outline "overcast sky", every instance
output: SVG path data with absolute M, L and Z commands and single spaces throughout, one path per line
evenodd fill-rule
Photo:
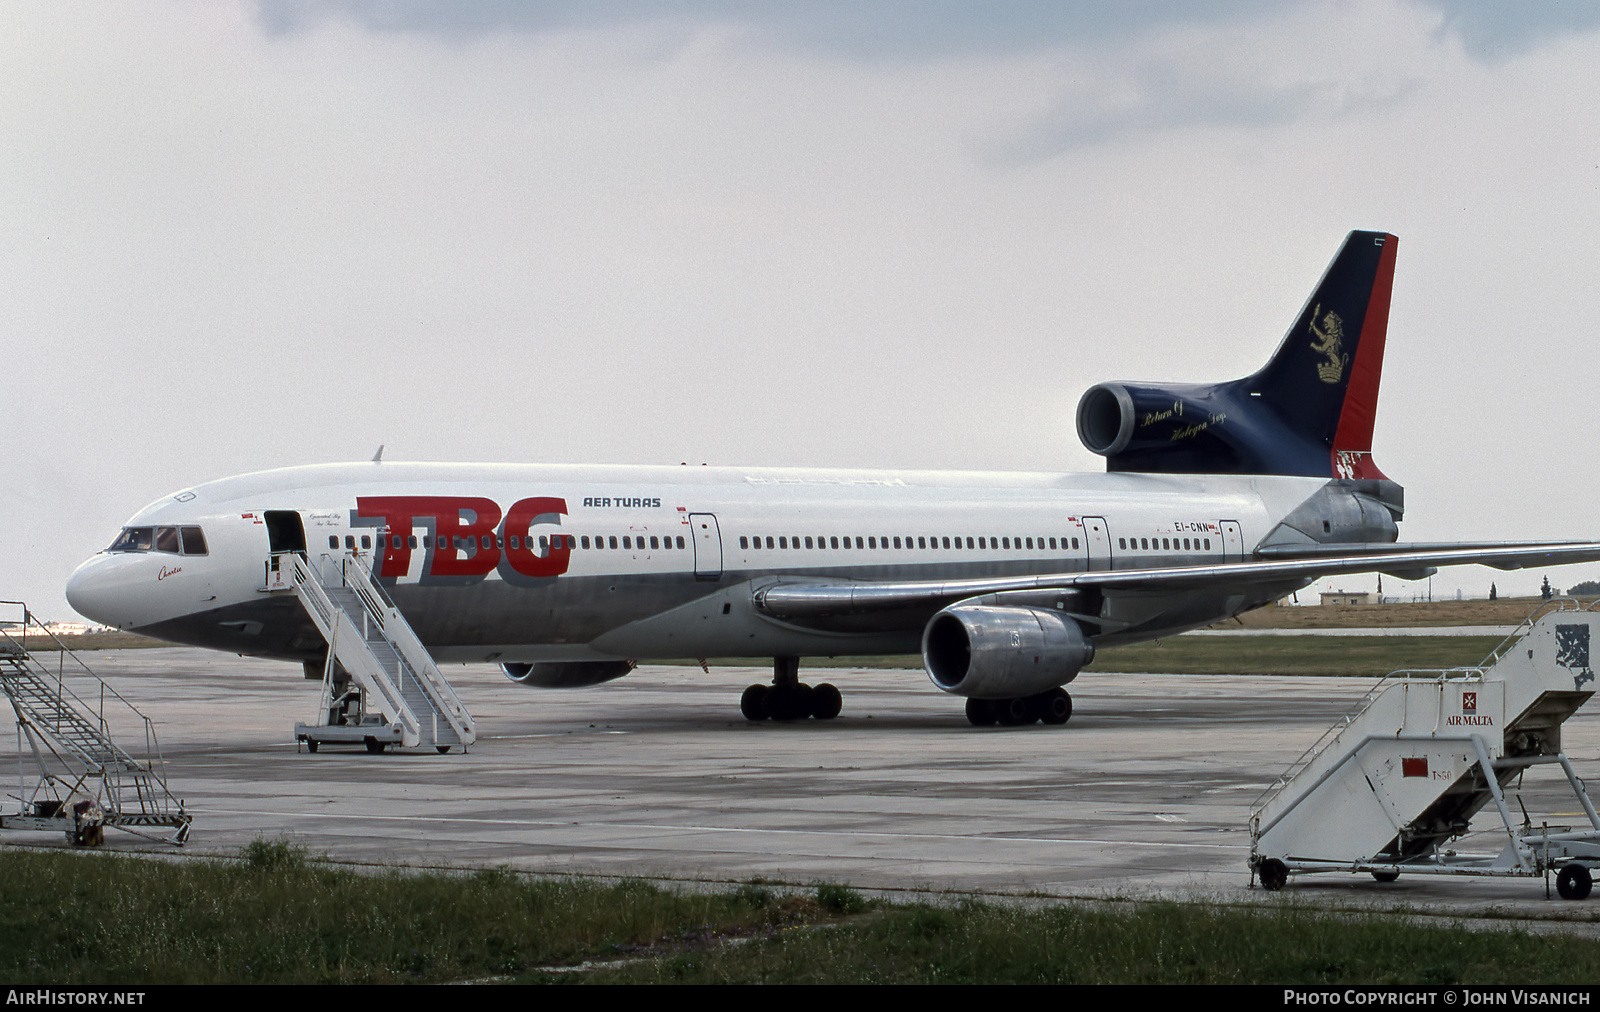
M 1407 489 L 1406 540 L 1600 537 L 1594 430 L 1600 218 L 1600 5 L 1389 0 L 1084 3 L 388 2 L 50 3 L 0 5 L 0 430 L 8 446 L 0 503 L 0 594 L 65 619 L 64 580 L 142 505 L 177 488 L 247 470 L 344 459 L 481 460 L 1103 470 L 1077 440 L 1072 415 L 1082 390 L 1103 379 L 1214 381 L 1250 373 L 1272 350 L 1349 229 L 1387 229 L 1401 239 L 1374 459 Z M 1462 569 L 1435 578 L 1435 594 L 1535 591 L 1541 575 Z M 1551 570 L 1556 586 L 1600 576 L 1600 566 Z

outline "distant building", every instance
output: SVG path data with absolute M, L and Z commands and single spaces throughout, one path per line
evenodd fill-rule
M 1377 603 L 1376 595 L 1371 592 L 1347 592 L 1346 591 L 1324 592 L 1320 595 L 1322 606 L 1350 605 L 1371 605 Z

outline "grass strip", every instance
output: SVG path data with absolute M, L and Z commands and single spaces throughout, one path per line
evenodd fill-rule
M 281 983 L 382 983 L 501 979 L 541 982 L 995 983 L 1566 984 L 1600 979 L 1600 943 L 1573 937 L 1534 936 L 1518 930 L 1475 932 L 1392 917 L 1321 913 L 1286 903 L 1245 910 L 1165 903 L 1132 906 L 888 903 L 833 883 L 799 893 L 755 882 L 717 892 L 676 891 L 642 883 L 530 878 L 500 868 L 460 874 L 360 873 L 306 859 L 304 851 L 282 842 L 256 841 L 236 861 L 151 859 L 0 848 L 0 978 L 27 984 Z M 597 964 L 578 972 L 558 972 L 581 963 Z

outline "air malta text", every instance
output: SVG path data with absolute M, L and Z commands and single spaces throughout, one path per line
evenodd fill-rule
M 550 578 L 567 572 L 571 555 L 570 538 L 549 537 L 546 550 L 536 550 L 532 528 L 537 525 L 558 525 L 568 512 L 565 498 L 533 497 L 517 501 L 504 511 L 489 498 L 446 496 L 387 496 L 357 498 L 356 523 L 375 522 L 387 531 L 379 577 L 400 578 L 410 571 L 414 532 L 420 527 L 424 533 L 423 547 L 428 549 L 427 577 L 480 578 L 499 568 L 503 577 Z M 431 549 L 425 533 L 432 530 Z

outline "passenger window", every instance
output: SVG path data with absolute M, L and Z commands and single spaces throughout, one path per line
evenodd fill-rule
M 1071 540 L 1071 548 L 1075 549 L 1079 548 L 1079 540 L 1074 536 Z
M 614 549 L 618 548 L 618 540 L 616 536 L 609 536 L 609 548 Z
M 1008 549 L 1011 547 L 1010 540 L 1009 538 L 1002 539 L 1002 544 L 1003 548 Z
M 328 539 L 330 549 L 337 549 L 338 545 L 338 539 L 336 535 L 330 535 Z
M 1026 548 L 1030 550 L 1033 548 L 1033 538 L 1026 538 Z
M 371 550 L 371 539 L 369 535 L 361 535 L 361 547 L 365 550 Z
M 830 547 L 834 549 L 839 549 L 839 539 L 836 537 L 830 537 Z M 848 537 L 845 542 L 848 544 Z
M 681 536 L 676 537 L 676 547 L 679 549 L 683 549 L 685 546 L 684 538 Z M 768 543 L 770 548 L 770 538 Z
M 747 549 L 748 547 L 747 537 L 741 535 L 740 540 L 740 549 Z
M 207 554 L 207 548 L 202 529 L 198 527 L 187 526 L 180 528 L 183 553 L 187 555 L 193 555 L 202 556 Z
M 345 538 L 345 549 L 353 551 L 355 548 L 355 540 L 353 535 L 347 535 Z
M 1211 543 L 1209 538 L 1204 538 L 1204 546 L 1206 550 L 1211 550 Z
M 894 547 L 897 549 L 901 548 L 901 540 L 899 537 L 895 537 L 893 540 Z
M 877 549 L 877 538 L 874 536 L 869 536 L 867 540 L 869 549 Z
M 659 542 L 657 537 L 653 536 L 650 538 L 651 548 L 654 549 L 659 549 Z
M 416 549 L 418 546 L 418 538 L 414 535 L 410 535 L 408 538 L 408 544 L 411 549 Z

